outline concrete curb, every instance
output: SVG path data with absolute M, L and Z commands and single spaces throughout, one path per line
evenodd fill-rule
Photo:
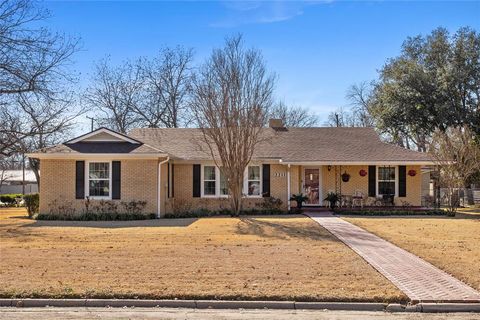
M 278 309 L 321 310 L 367 311 L 406 312 L 442 313 L 457 312 L 473 312 L 480 313 L 480 303 L 421 303 L 414 305 L 410 305 L 378 303 L 344 302 L 306 302 L 284 301 L 239 301 L 217 300 L 150 300 L 128 299 L 0 299 L 0 307 L 83 307 L 137 307 L 152 308 L 157 307 L 170 308 L 225 309 Z

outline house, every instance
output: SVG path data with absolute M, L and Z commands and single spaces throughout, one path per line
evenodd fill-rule
M 28 169 L 23 172 L 23 170 L 0 170 L 0 194 L 17 194 L 22 193 L 24 190 L 26 194 L 38 192 L 38 186 L 35 175 L 33 171 Z
M 225 181 L 210 155 L 206 150 L 201 131 L 196 128 L 156 128 L 134 129 L 127 136 L 105 128 L 101 128 L 62 144 L 40 150 L 27 156 L 40 159 L 42 173 L 40 187 L 40 212 L 48 211 L 50 202 L 60 199 L 71 202 L 76 210 L 82 210 L 84 199 L 110 199 L 116 201 L 142 200 L 147 202 L 145 212 L 155 213 L 160 217 L 179 208 L 200 208 L 215 209 L 228 207 L 227 191 Z M 320 206 L 329 191 L 349 195 L 359 193 L 373 198 L 389 194 L 396 205 L 408 204 L 419 207 L 422 203 L 422 167 L 433 164 L 428 155 L 382 142 L 373 128 L 285 128 L 276 121 L 271 121 L 271 125 L 261 133 L 265 138 L 257 147 L 252 160 L 245 173 L 244 188 L 245 199 L 244 206 L 252 208 L 265 197 L 271 196 L 282 200 L 285 209 L 290 206 L 289 195 L 302 192 L 308 195 L 309 199 L 306 205 Z

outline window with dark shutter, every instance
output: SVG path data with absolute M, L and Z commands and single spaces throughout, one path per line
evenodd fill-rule
M 270 197 L 270 164 L 263 164 L 262 169 L 262 193 L 263 197 Z
M 375 197 L 376 195 L 376 166 L 369 166 L 368 169 L 368 193 L 369 197 Z
M 193 197 L 200 197 L 201 195 L 201 165 L 199 164 L 194 164 L 193 167 Z
M 84 199 L 85 197 L 85 161 L 76 161 L 76 176 L 75 185 L 76 195 L 76 199 Z
M 398 184 L 399 191 L 399 197 L 406 197 L 406 166 L 400 166 L 399 165 L 398 170 L 399 186 Z
M 121 162 L 119 161 L 112 161 L 112 199 L 120 199 L 121 197 Z
M 172 164 L 171 167 L 171 197 L 174 198 L 174 187 L 175 185 L 174 180 L 175 182 L 174 177 L 174 164 Z

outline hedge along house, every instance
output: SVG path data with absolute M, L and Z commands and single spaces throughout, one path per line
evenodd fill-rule
M 216 210 L 229 207 L 227 190 L 225 180 L 206 148 L 201 131 L 195 128 L 158 128 L 134 129 L 127 136 L 105 128 L 101 128 L 69 141 L 28 155 L 40 159 L 41 170 L 40 189 L 40 212 L 49 212 L 54 201 L 67 201 L 77 210 L 83 210 L 85 198 L 93 200 L 106 199 L 116 201 L 146 201 L 145 213 L 156 213 L 159 218 L 168 213 L 198 209 Z M 285 128 L 277 121 L 271 121 L 270 127 L 264 129 L 263 135 L 265 139 L 257 146 L 252 160 L 245 172 L 243 209 L 254 208 L 267 196 L 282 199 L 284 209 L 291 208 L 289 199 L 292 194 L 303 192 L 309 197 L 306 205 L 320 206 L 329 191 L 348 195 L 359 193 L 372 198 L 391 195 L 396 205 L 409 204 L 413 206 L 421 206 L 426 187 L 424 167 L 434 164 L 426 154 L 406 149 L 382 142 L 373 128 Z

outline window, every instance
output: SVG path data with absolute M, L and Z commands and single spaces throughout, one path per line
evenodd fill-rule
M 260 166 L 250 166 L 248 167 L 247 180 L 247 195 L 250 196 L 260 196 L 261 194 L 261 185 L 260 170 Z
M 396 193 L 396 167 L 378 167 L 378 195 L 395 195 Z
M 220 181 L 220 195 L 223 196 L 227 196 L 228 194 L 228 189 L 227 180 L 224 174 L 219 169 Z
M 216 167 L 214 166 L 204 166 L 203 177 L 204 185 L 203 194 L 206 196 L 212 196 L 216 195 Z
M 91 197 L 110 197 L 110 179 L 111 181 L 110 172 L 110 162 L 88 162 L 88 195 Z

